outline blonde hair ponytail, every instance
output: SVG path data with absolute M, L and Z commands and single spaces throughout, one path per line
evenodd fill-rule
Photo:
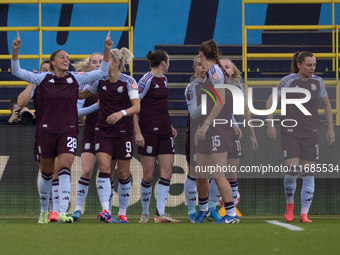
M 120 67 L 121 71 L 123 71 L 125 66 L 129 64 L 134 57 L 131 51 L 128 49 L 124 47 L 120 49 L 120 50 L 116 48 L 115 49 L 111 49 L 111 54 L 114 61 L 119 61 L 120 63 Z

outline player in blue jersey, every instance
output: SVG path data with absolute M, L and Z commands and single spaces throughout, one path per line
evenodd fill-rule
M 34 73 L 20 68 L 18 54 L 21 43 L 19 32 L 17 32 L 17 37 L 12 44 L 13 49 L 11 70 L 12 74 L 25 81 L 38 85 L 43 101 L 43 106 L 42 116 L 39 127 L 39 135 L 37 143 L 40 157 L 42 177 L 44 184 L 39 186 L 40 200 L 42 204 L 41 212 L 38 223 L 48 223 L 48 214 L 47 210 L 54 169 L 55 157 L 58 157 L 59 195 L 59 210 L 60 214 L 58 220 L 60 222 L 72 223 L 74 219 L 66 214 L 68 208 L 71 189 L 70 174 L 70 170 L 74 157 L 77 144 L 78 117 L 77 110 L 78 91 L 80 86 L 84 84 L 93 82 L 106 75 L 108 71 L 108 63 L 110 55 L 110 50 L 113 44 L 109 32 L 105 41 L 105 48 L 103 61 L 100 69 L 86 73 L 69 72 L 68 70 L 70 63 L 67 53 L 62 50 L 58 50 L 53 53 L 50 58 L 50 68 L 54 73 Z
M 139 124 L 135 115 L 134 119 L 136 144 L 138 145 L 138 152 L 141 157 L 141 163 L 143 167 L 143 177 L 141 183 L 141 192 L 142 214 L 139 223 L 147 223 L 149 218 L 149 207 L 152 191 L 152 183 L 156 157 L 158 161 L 160 172 L 160 178 L 158 182 L 156 201 L 156 212 L 154 219 L 154 223 L 176 222 L 180 222 L 165 214 L 165 206 L 169 193 L 175 149 L 174 140 L 178 132 L 172 127 L 168 110 L 168 92 L 167 79 L 164 74 L 167 72 L 170 64 L 168 54 L 162 50 L 157 50 L 153 52 L 150 51 L 146 56 L 149 61 L 151 71 L 147 72 L 138 82 L 139 96 L 141 100 L 141 110 L 139 114 Z
M 305 223 L 309 223 L 313 222 L 307 216 L 312 202 L 314 191 L 314 171 L 316 163 L 319 158 L 319 141 L 318 130 L 319 120 L 318 115 L 319 99 L 322 103 L 325 111 L 326 120 L 328 125 L 326 140 L 330 146 L 334 142 L 335 138 L 332 116 L 332 111 L 330 103 L 324 83 L 322 79 L 314 74 L 316 66 L 316 58 L 311 52 L 305 51 L 294 53 L 291 67 L 292 73 L 282 78 L 278 86 L 278 97 L 281 97 L 282 88 L 302 88 L 308 90 L 311 95 L 310 100 L 302 105 L 312 115 L 306 115 L 294 105 L 288 103 L 286 115 L 281 117 L 281 121 L 286 120 L 285 124 L 292 127 L 281 127 L 281 145 L 284 161 L 286 166 L 290 167 L 290 171 L 285 175 L 284 182 L 284 189 L 287 202 L 286 207 L 286 211 L 284 215 L 287 222 L 293 221 L 294 217 L 294 195 L 296 188 L 296 181 L 299 173 L 302 173 L 301 207 L 300 216 L 300 222 Z M 271 140 L 276 140 L 276 130 L 274 124 L 268 121 L 267 134 Z M 298 99 L 303 97 L 301 93 L 297 92 L 287 93 L 287 99 Z M 271 95 L 267 102 L 267 109 L 270 109 L 273 101 L 273 95 Z M 296 123 L 288 120 L 293 120 L 297 121 L 297 125 L 293 127 Z M 273 119 L 272 113 L 267 119 Z
M 132 158 L 133 150 L 133 115 L 139 112 L 140 108 L 140 103 L 137 86 L 137 82 L 131 77 L 122 73 L 125 66 L 132 60 L 133 56 L 131 52 L 125 48 L 121 49 L 115 49 L 111 50 L 109 76 L 96 82 L 80 93 L 84 97 L 98 93 L 100 102 L 100 108 L 95 130 L 95 150 L 99 168 L 99 173 L 97 187 L 98 193 L 102 207 L 102 211 L 98 216 L 98 220 L 104 222 L 112 222 L 112 217 L 110 213 L 109 200 L 112 191 L 110 178 L 111 166 L 111 161 L 114 160 L 113 167 L 117 161 L 119 185 L 118 188 L 119 200 L 118 223 L 128 223 L 126 212 L 131 192 L 131 183 L 130 162 Z

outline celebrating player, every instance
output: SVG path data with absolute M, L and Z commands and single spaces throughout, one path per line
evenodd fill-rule
M 285 125 L 294 124 L 292 120 L 296 120 L 298 124 L 294 127 L 281 127 L 281 145 L 284 161 L 286 166 L 290 167 L 290 171 L 285 175 L 284 182 L 285 195 L 287 200 L 286 211 L 284 215 L 287 222 L 293 221 L 294 215 L 294 195 L 296 188 L 296 182 L 298 174 L 302 171 L 301 209 L 300 218 L 300 222 L 305 223 L 313 222 L 308 219 L 307 215 L 312 202 L 314 191 L 314 174 L 306 170 L 313 168 L 319 158 L 319 149 L 318 126 L 319 122 L 318 115 L 318 107 L 320 98 L 324 108 L 328 126 L 326 138 L 329 146 L 333 143 L 335 139 L 332 117 L 332 111 L 330 103 L 324 83 L 322 79 L 314 74 L 316 66 L 316 59 L 312 53 L 307 51 L 296 52 L 293 57 L 291 66 L 292 74 L 284 77 L 278 85 L 278 95 L 280 98 L 283 88 L 302 88 L 309 91 L 311 95 L 310 100 L 302 105 L 312 114 L 308 116 L 304 114 L 294 105 L 287 105 L 287 111 L 285 116 L 281 116 L 281 120 L 287 120 Z M 271 140 L 276 140 L 276 130 L 274 125 L 268 121 L 267 134 Z M 297 99 L 301 98 L 301 93 L 295 92 L 286 96 L 292 99 Z M 271 107 L 273 100 L 272 94 L 267 101 L 267 110 Z M 273 115 L 269 115 L 267 119 L 273 119 Z
M 50 58 L 50 68 L 54 73 L 34 73 L 20 68 L 18 56 L 18 52 L 21 45 L 21 39 L 17 31 L 17 37 L 12 44 L 13 49 L 12 60 L 12 74 L 21 79 L 39 86 L 40 91 L 43 102 L 42 116 L 39 127 L 39 135 L 37 143 L 40 157 L 42 177 L 42 183 L 39 190 L 42 207 L 38 223 L 48 223 L 48 218 L 47 205 L 49 198 L 52 181 L 52 177 L 54 170 L 55 157 L 58 157 L 59 195 L 59 208 L 60 214 L 58 220 L 60 222 L 72 223 L 74 219 L 66 214 L 68 208 L 71 189 L 70 174 L 70 170 L 76 150 L 77 142 L 78 118 L 77 109 L 78 89 L 82 84 L 91 83 L 106 75 L 107 75 L 110 50 L 113 44 L 110 37 L 110 31 L 105 39 L 105 48 L 103 61 L 100 69 L 86 73 L 78 73 L 68 72 L 70 62 L 68 58 L 68 54 L 62 50 L 58 50 L 53 53 Z
M 207 115 L 199 115 L 199 125 L 195 134 L 194 141 L 197 146 L 197 166 L 227 165 L 227 160 L 228 152 L 232 150 L 235 133 L 234 129 L 230 126 L 216 127 L 212 127 L 213 120 L 217 118 L 232 120 L 232 96 L 229 90 L 214 88 L 220 97 L 221 104 L 213 104 L 209 100 L 207 107 Z M 205 83 L 210 83 L 214 87 L 218 84 L 223 84 L 228 76 L 223 70 L 219 61 L 219 55 L 218 47 L 213 39 L 202 43 L 200 47 L 199 57 L 203 65 L 208 71 L 206 75 Z M 238 223 L 239 219 L 236 213 L 232 197 L 232 193 L 230 185 L 223 173 L 215 173 L 213 176 L 222 197 L 227 215 L 214 223 Z M 194 222 L 201 223 L 209 213 L 208 197 L 209 191 L 209 184 L 207 176 L 201 176 L 196 179 L 200 211 Z
M 134 120 L 136 139 L 136 143 L 138 146 L 138 152 L 141 157 L 141 163 L 143 167 L 143 177 L 141 183 L 141 191 L 142 215 L 139 223 L 147 223 L 149 218 L 149 207 L 152 191 L 152 183 L 156 156 L 158 161 L 160 172 L 160 178 L 158 182 L 157 193 L 156 215 L 154 217 L 154 223 L 176 222 L 180 222 L 165 214 L 165 206 L 168 196 L 174 158 L 174 139 L 178 132 L 172 127 L 168 110 L 168 95 L 167 78 L 163 75 L 168 71 L 169 65 L 169 56 L 164 50 L 157 50 L 153 52 L 149 51 L 146 56 L 150 63 L 151 71 L 147 72 L 138 82 L 139 94 L 141 101 L 141 110 L 139 116 L 139 124 L 135 115 Z
M 118 223 L 129 223 L 126 215 L 131 189 L 131 183 L 130 162 L 132 158 L 133 130 L 133 114 L 138 113 L 140 109 L 140 102 L 137 87 L 137 82 L 131 77 L 121 73 L 126 65 L 132 60 L 133 56 L 131 52 L 126 48 L 116 49 L 111 50 L 109 77 L 98 81 L 80 93 L 81 98 L 90 96 L 94 94 L 98 93 L 100 102 L 100 108 L 97 122 L 95 130 L 95 149 L 99 167 L 99 173 L 97 187 L 98 193 L 102 207 L 102 211 L 98 216 L 98 220 L 104 222 L 111 223 L 113 219 L 110 213 L 109 200 L 112 190 L 110 178 L 111 164 L 111 160 L 116 160 L 118 165 L 118 172 L 119 184 L 118 188 L 119 202 Z

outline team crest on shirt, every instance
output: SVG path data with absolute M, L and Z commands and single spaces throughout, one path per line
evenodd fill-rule
M 137 84 L 136 83 L 132 83 L 131 85 L 131 89 L 136 90 L 137 88 Z
M 90 143 L 85 143 L 84 149 L 87 150 L 91 149 L 90 148 Z
M 316 91 L 317 87 L 316 84 L 311 84 L 311 89 L 312 91 Z
M 100 147 L 100 143 L 96 143 L 95 148 L 96 151 L 98 151 Z
M 151 146 L 147 146 L 146 152 L 149 154 L 151 154 L 153 150 L 153 147 Z
M 118 87 L 117 91 L 118 93 L 122 93 L 123 91 L 123 86 L 119 86 L 121 87 Z
M 66 79 L 67 83 L 69 84 L 73 83 L 73 79 L 70 77 Z
M 213 81 L 214 80 L 217 80 L 218 76 L 215 72 L 212 76 Z

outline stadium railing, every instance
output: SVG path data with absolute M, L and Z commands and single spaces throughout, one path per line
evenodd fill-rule
M 339 25 L 335 25 L 335 4 L 340 2 L 340 0 L 242 0 L 242 38 L 243 36 L 242 45 L 242 70 L 244 73 L 244 83 L 246 91 L 248 86 L 276 86 L 280 80 L 260 81 L 252 81 L 248 80 L 248 71 L 247 65 L 248 59 L 253 59 L 292 58 L 293 53 L 247 53 L 247 32 L 250 30 L 332 30 L 332 53 L 312 53 L 318 58 L 332 59 L 332 63 L 333 71 L 335 71 L 335 80 L 326 80 L 325 85 L 332 85 L 336 87 L 336 109 L 331 110 L 336 117 L 336 125 L 340 126 L 340 93 L 339 70 Z M 251 25 L 245 25 L 245 19 L 246 14 L 245 7 L 246 4 L 317 4 L 315 3 L 324 4 L 332 4 L 332 24 L 328 25 Z M 319 110 L 319 114 L 324 114 L 324 110 Z M 279 109 L 274 113 L 280 113 Z
M 128 40 L 129 44 L 128 46 L 130 51 L 133 52 L 133 28 L 131 25 L 131 0 L 0 0 L 0 4 L 39 4 L 39 26 L 29 27 L 22 26 L 18 27 L 0 27 L 0 31 L 39 31 L 39 55 L 19 55 L 20 59 L 39 59 L 39 63 L 41 63 L 42 59 L 49 57 L 51 55 L 43 54 L 42 45 L 42 36 L 43 32 L 60 31 L 105 31 L 124 32 L 128 32 Z M 87 26 L 81 27 L 63 27 L 57 26 L 53 27 L 49 26 L 43 26 L 42 21 L 42 4 L 128 4 L 128 26 L 112 27 L 105 26 L 101 27 L 91 27 Z M 0 81 L 0 86 L 23 86 L 27 85 L 27 82 L 21 81 Z M 69 55 L 69 59 L 78 59 L 85 58 L 90 56 L 90 54 L 79 54 L 77 55 Z M 11 59 L 12 55 L 0 55 L 0 59 Z M 0 109 L 0 114 L 10 114 L 10 110 L 6 110 Z M 132 60 L 129 66 L 131 76 L 133 72 L 133 65 Z

